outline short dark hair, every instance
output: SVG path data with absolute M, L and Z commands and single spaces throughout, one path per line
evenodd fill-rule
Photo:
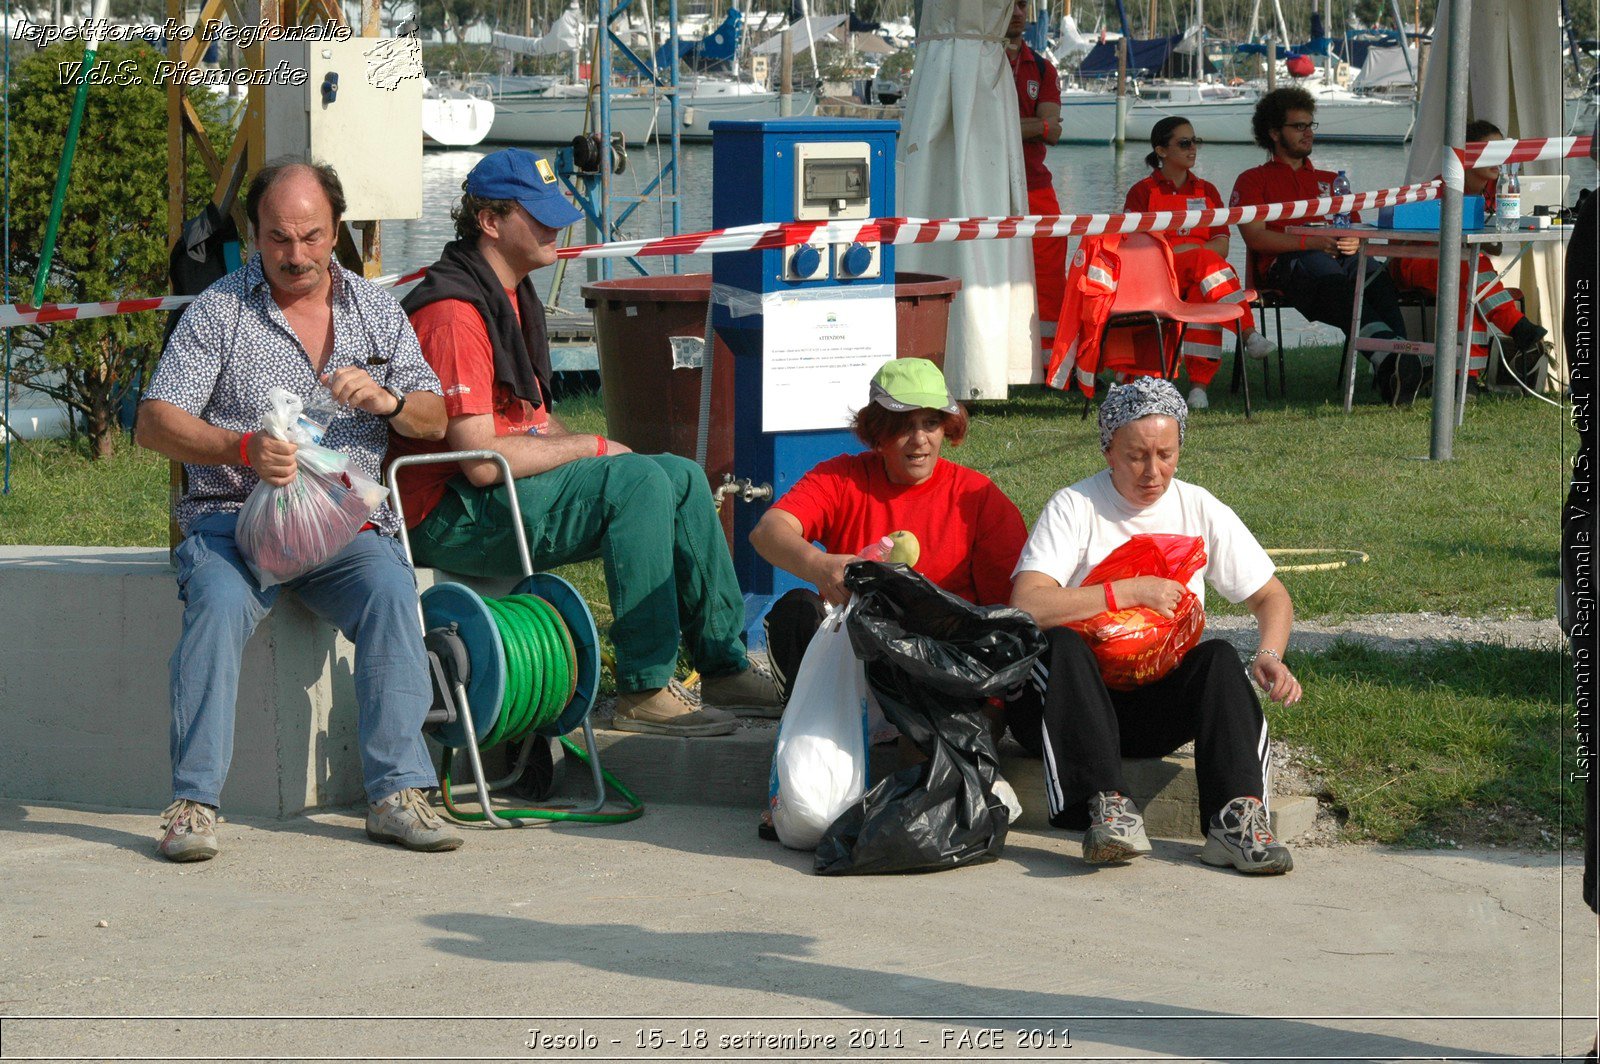
M 246 213 L 252 228 L 259 230 L 259 210 L 261 202 L 276 184 L 296 171 L 307 170 L 315 177 L 329 203 L 335 225 L 341 220 L 347 205 L 341 182 L 336 171 L 331 165 L 316 161 L 305 155 L 286 155 L 270 160 L 253 175 L 246 193 Z
M 911 421 L 921 410 L 894 412 L 875 402 L 869 402 L 856 412 L 851 427 L 856 436 L 869 447 L 875 449 L 882 443 L 907 432 Z M 942 413 L 942 425 L 946 440 L 953 446 L 959 446 L 966 436 L 969 426 L 969 419 L 964 406 L 958 403 L 956 413 Z
M 1490 121 L 1482 119 L 1475 119 L 1466 124 L 1465 137 L 1467 143 L 1476 143 L 1485 141 L 1492 137 L 1503 137 L 1504 133 L 1500 128 Z
M 1297 110 L 1315 114 L 1316 106 L 1314 97 L 1306 90 L 1297 86 L 1289 86 L 1267 93 L 1258 101 L 1252 117 L 1252 131 L 1255 142 L 1266 151 L 1275 152 L 1275 146 L 1270 132 L 1282 128 L 1289 112 Z
M 1159 147 L 1167 146 L 1174 131 L 1181 126 L 1191 124 L 1187 118 L 1180 116 L 1168 116 L 1161 119 L 1151 128 L 1150 141 L 1152 149 Z M 1160 156 L 1153 150 L 1145 156 L 1146 165 L 1153 169 L 1159 168 L 1161 164 Z
M 483 231 L 478 219 L 479 212 L 487 210 L 499 218 L 503 218 L 513 211 L 518 204 L 513 200 L 484 198 L 465 191 L 467 183 L 463 182 L 463 194 L 460 203 L 452 209 L 451 215 L 454 222 L 456 235 L 459 239 L 472 240 L 482 235 Z

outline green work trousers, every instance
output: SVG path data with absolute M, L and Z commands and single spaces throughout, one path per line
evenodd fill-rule
M 610 633 L 615 650 L 617 686 L 623 692 L 664 687 L 675 673 L 681 634 L 695 668 L 708 677 L 737 672 L 748 665 L 743 637 L 744 605 L 705 475 L 692 461 L 673 455 L 629 454 L 577 460 L 540 474 L 514 481 L 534 571 L 601 557 L 614 618 Z M 416 563 L 474 576 L 514 576 L 521 572 L 510 509 L 503 485 L 478 488 L 458 474 L 439 504 L 409 535 Z

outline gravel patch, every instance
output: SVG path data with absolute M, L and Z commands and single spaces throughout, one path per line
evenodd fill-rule
M 1324 652 L 1340 639 L 1356 641 L 1381 651 L 1399 653 L 1430 649 L 1451 643 L 1470 643 L 1536 649 L 1559 649 L 1563 641 L 1557 621 L 1552 617 L 1515 616 L 1499 617 L 1468 617 L 1426 612 L 1406 614 L 1373 614 L 1335 621 L 1295 620 L 1290 649 L 1303 652 Z M 1207 632 L 1227 639 L 1245 652 L 1255 651 L 1256 627 L 1253 616 L 1208 616 Z

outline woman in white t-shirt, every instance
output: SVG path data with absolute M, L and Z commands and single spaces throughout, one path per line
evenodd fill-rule
M 1055 494 L 1039 517 L 1014 572 L 1012 604 L 1029 613 L 1050 637 L 1043 678 L 1042 747 L 1052 824 L 1084 831 L 1084 858 L 1091 863 L 1122 861 L 1151 851 L 1141 814 L 1125 793 L 1121 757 L 1160 757 L 1193 740 L 1205 845 L 1201 860 L 1249 873 L 1280 874 L 1292 868 L 1291 852 L 1270 833 L 1266 806 L 1269 763 L 1265 716 L 1251 684 L 1252 677 L 1273 700 L 1291 705 L 1301 698 L 1301 686 L 1282 660 L 1293 621 L 1293 605 L 1268 556 L 1234 512 L 1204 489 L 1174 478 L 1185 433 L 1187 406 L 1170 381 L 1142 377 L 1110 391 L 1100 411 L 1101 442 L 1108 468 Z M 1186 587 L 1170 579 L 1147 575 L 1083 588 L 1084 577 L 1114 549 L 1138 534 L 1175 534 L 1201 537 L 1209 560 L 1187 585 L 1204 603 L 1205 583 L 1232 602 L 1245 602 L 1257 619 L 1261 644 L 1247 667 L 1233 647 L 1222 639 L 1202 641 L 1165 677 L 1130 691 L 1108 690 L 1085 638 L 1063 625 L 1121 607 L 1146 606 L 1170 618 Z

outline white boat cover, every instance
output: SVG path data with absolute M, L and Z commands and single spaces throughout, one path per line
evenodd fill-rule
M 925 218 L 1027 214 L 1019 113 L 1003 37 L 1013 6 L 1006 0 L 923 0 L 917 40 L 916 71 L 906 103 L 899 146 L 898 214 Z M 1004 399 L 1009 384 L 1042 381 L 1030 242 L 1025 239 L 950 242 L 897 249 L 897 268 L 959 277 L 964 284 L 952 307 L 944 372 L 957 399 Z
M 1068 13 L 1061 18 L 1058 40 L 1054 53 L 1058 61 L 1072 56 L 1085 55 L 1094 47 L 1096 41 L 1083 35 L 1075 18 Z
M 1415 46 L 1407 46 L 1404 54 L 1398 46 L 1370 48 L 1361 68 L 1351 84 L 1352 89 L 1373 89 L 1382 87 L 1411 85 L 1415 79 L 1413 73 L 1418 67 L 1418 55 Z M 1435 49 L 1434 58 L 1440 57 L 1443 53 Z M 1407 54 L 1411 64 L 1407 66 Z
M 839 40 L 828 36 L 847 22 L 848 15 L 813 16 L 796 21 L 788 31 L 793 38 L 792 51 L 795 57 L 806 53 L 816 44 L 829 43 L 838 44 Z M 753 54 L 779 55 L 783 47 L 783 33 L 779 32 L 751 50 Z
M 1476 0 L 1470 12 L 1467 115 L 1491 121 L 1512 138 L 1564 136 L 1563 55 L 1557 5 L 1541 0 Z M 1407 182 L 1427 180 L 1440 173 L 1447 85 L 1447 46 L 1452 30 L 1450 5 L 1440 5 L 1431 55 L 1416 120 L 1407 171 Z M 1556 352 L 1551 383 L 1566 387 L 1567 375 L 1561 326 L 1564 294 L 1564 249 L 1559 244 L 1531 250 L 1502 283 L 1523 289 L 1527 315 L 1548 330 Z M 1561 174 L 1561 162 L 1527 164 L 1528 173 Z
M 577 4 L 573 4 L 552 24 L 550 29 L 543 37 L 532 37 L 495 31 L 492 39 L 493 47 L 504 51 L 526 55 L 540 55 L 563 54 L 581 50 L 584 38 L 584 23 Z

